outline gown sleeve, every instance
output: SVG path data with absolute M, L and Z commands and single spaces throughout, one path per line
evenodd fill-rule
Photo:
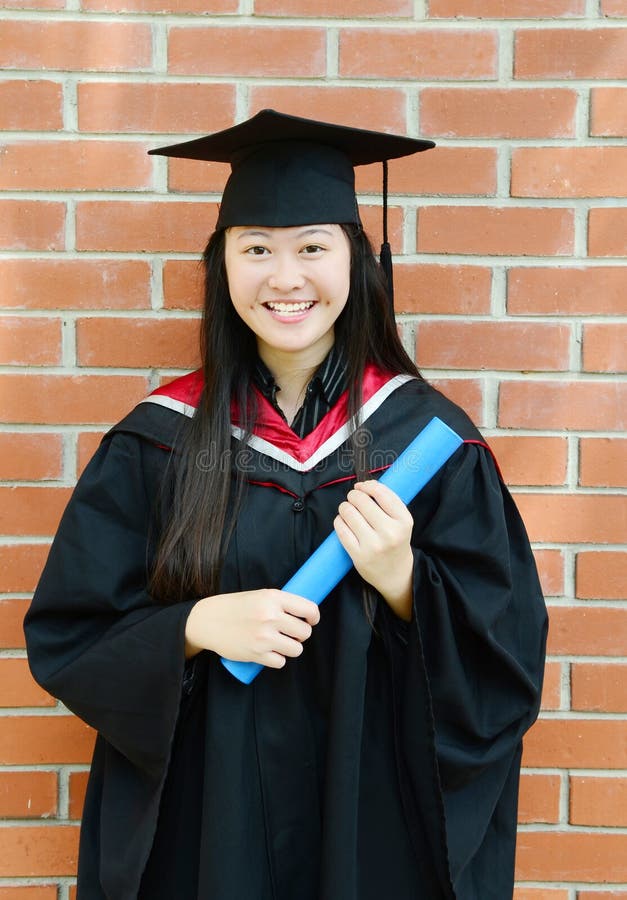
M 80 479 L 63 517 L 25 622 L 29 661 L 35 680 L 99 733 L 133 765 L 158 779 L 167 763 L 182 692 L 184 672 L 184 626 L 191 604 L 157 605 L 147 590 L 152 515 L 168 453 L 134 436 L 118 433 L 106 439 Z
M 443 476 L 410 506 L 414 519 L 414 604 L 412 622 L 406 632 L 407 644 L 396 643 L 396 655 L 403 655 L 403 738 L 410 777 L 416 786 L 422 774 L 412 771 L 412 755 L 424 737 L 416 733 L 417 705 L 429 696 L 436 756 L 436 774 L 444 823 L 449 869 L 456 897 L 504 898 L 511 895 L 515 842 L 517 795 L 522 736 L 537 717 L 542 685 L 547 624 L 546 611 L 529 542 L 519 513 L 498 474 L 491 455 L 482 447 L 470 444 L 461 448 L 445 468 Z

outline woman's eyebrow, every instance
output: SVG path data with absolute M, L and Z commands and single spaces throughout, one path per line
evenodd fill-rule
M 325 236 L 332 237 L 332 232 L 328 229 L 318 226 L 312 226 L 304 229 L 298 232 L 296 236 L 297 239 L 302 239 L 303 237 L 310 236 L 317 234 L 324 234 Z M 237 235 L 236 240 L 253 237 L 261 237 L 269 239 L 271 237 L 271 233 L 261 229 L 251 228 L 243 231 Z
M 239 240 L 243 238 L 247 238 L 253 236 L 269 237 L 269 233 L 265 231 L 253 229 L 249 229 L 242 232 L 238 235 L 236 239 Z
M 323 234 L 328 236 L 332 236 L 332 232 L 327 229 L 320 227 L 312 227 L 299 232 L 298 238 L 302 237 L 317 234 Z

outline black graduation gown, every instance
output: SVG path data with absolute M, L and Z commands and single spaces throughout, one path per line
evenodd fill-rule
M 37 681 L 98 731 L 82 826 L 78 900 L 245 900 L 442 900 L 505 900 L 512 895 L 518 782 L 522 736 L 538 714 L 544 658 L 546 614 L 527 537 L 519 515 L 478 432 L 460 409 L 422 381 L 367 372 L 364 412 L 372 470 L 388 464 L 435 414 L 467 441 L 413 502 L 414 602 L 412 622 L 403 624 L 379 598 L 373 629 L 363 613 L 362 584 L 353 570 L 324 602 L 319 622 L 300 657 L 279 670 L 265 669 L 251 685 L 239 684 L 208 651 L 184 663 L 184 622 L 194 601 L 160 606 L 147 594 L 146 575 L 158 526 L 155 505 L 178 431 L 193 411 L 200 385 L 197 373 L 156 392 L 113 429 L 82 476 L 65 513 L 25 623 L 30 666 Z M 282 585 L 325 537 L 349 486 L 344 396 L 306 439 L 297 439 L 268 403 L 261 402 L 264 424 L 239 463 L 246 466 L 249 485 L 224 565 L 223 592 Z

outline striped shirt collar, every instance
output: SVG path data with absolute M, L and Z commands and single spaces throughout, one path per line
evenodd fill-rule
M 343 353 L 335 344 L 312 377 L 307 387 L 304 400 L 290 427 L 301 438 L 310 433 L 328 411 L 338 400 L 346 388 L 347 364 Z M 253 375 L 253 380 L 261 392 L 281 415 L 286 418 L 278 405 L 276 398 L 280 388 L 267 366 L 258 358 Z

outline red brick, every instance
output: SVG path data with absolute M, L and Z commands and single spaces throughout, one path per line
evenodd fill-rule
M 94 733 L 87 725 L 75 717 L 52 714 L 33 716 L 28 715 L 7 717 L 0 719 L 0 763 L 8 765 L 25 765 L 89 763 L 93 749 Z
M 48 10 L 65 9 L 65 0 L 0 0 L 0 8 L 19 9 Z M 0 900 L 2 900 L 3 895 L 0 892 Z
M 591 663 L 573 663 L 571 670 L 571 709 L 579 711 L 603 712 L 616 713 L 627 712 L 627 665 L 616 663 L 605 664 Z
M 23 626 L 23 622 L 30 600 L 16 599 L 9 599 L 0 597 L 0 649 L 22 649 L 25 645 Z M 9 558 L 16 568 L 12 551 L 22 549 L 21 547 L 7 546 L 0 545 L 0 592 L 9 592 L 13 589 L 7 584 L 8 579 L 7 564 Z M 41 564 L 31 577 L 33 582 L 31 589 L 32 590 L 43 565 L 48 547 L 45 547 Z M 24 556 L 22 552 L 21 556 L 23 561 Z
M 378 249 L 382 240 L 382 208 L 378 206 L 369 206 L 360 204 L 360 214 L 364 230 L 369 237 L 373 246 Z M 388 218 L 389 240 L 393 254 L 401 253 L 403 242 L 403 213 L 399 207 L 388 206 Z
M 0 8 L 17 9 L 50 10 L 65 9 L 65 0 L 0 0 Z M 0 893 L 0 900 L 2 896 Z
M 174 259 L 165 261 L 163 268 L 163 283 L 164 307 L 168 309 L 202 310 L 203 304 L 204 280 L 204 271 L 198 260 L 182 260 Z
M 625 4 L 625 0 L 601 0 L 601 13 L 605 16 L 615 16 L 623 18 L 627 16 L 627 8 Z
M 627 440 L 619 438 L 581 438 L 579 443 L 580 447 L 580 461 L 579 484 L 583 486 L 606 486 L 627 487 Z
M 56 701 L 33 680 L 26 659 L 5 658 L 0 660 L 0 707 L 50 707 L 56 705 Z
M 600 494 L 570 494 L 527 493 L 516 495 L 516 501 L 532 540 L 545 542 L 574 543 L 586 542 L 615 543 L 627 542 L 627 506 L 622 495 Z
M 99 431 L 97 432 L 83 432 L 78 436 L 77 447 L 77 467 L 76 478 L 80 476 L 100 445 L 104 432 Z
M 418 216 L 418 251 L 429 253 L 451 253 L 488 255 L 541 256 L 568 255 L 574 251 L 574 216 L 572 210 L 563 208 L 538 208 L 435 206 L 421 209 Z
M 198 194 L 216 193 L 221 195 L 231 170 L 229 164 L 172 158 L 167 160 L 168 172 L 168 188 L 170 192 Z
M 583 367 L 585 371 L 600 372 L 627 372 L 627 325 L 614 322 L 600 324 L 586 324 L 583 328 Z
M 515 36 L 515 77 L 521 79 L 593 79 L 600 78 L 619 79 L 627 77 L 627 33 L 618 28 L 600 27 L 595 29 L 519 29 Z
M 610 834 L 567 831 L 559 832 L 521 832 L 518 837 L 516 860 L 516 872 L 519 879 L 536 881 L 619 882 L 627 880 L 627 834 Z
M 405 80 L 428 79 L 463 79 L 478 80 L 493 79 L 497 77 L 497 36 L 495 31 L 440 30 L 356 29 L 347 28 L 340 32 L 339 57 L 339 73 L 341 77 L 396 78 Z
M 9 593 L 24 593 L 33 591 L 47 557 L 49 546 L 45 544 L 20 544 L 18 545 L 0 545 L 0 590 Z M 10 647 L 22 647 L 24 642 L 22 630 L 22 620 L 26 610 L 21 601 L 0 601 L 0 622 L 3 626 L 2 635 L 2 645 Z
M 94 375 L 77 376 L 27 375 L 0 375 L 0 394 L 4 397 L 0 410 L 0 421 L 33 424 L 111 424 L 117 421 L 149 392 L 149 383 L 147 378 L 140 376 Z
M 16 887 L 0 887 L 0 900 L 57 900 L 57 885 L 48 885 L 40 884 L 36 886 Z
M 591 89 L 590 94 L 591 101 L 590 118 L 590 134 L 596 136 L 623 137 L 627 136 L 627 88 L 615 87 L 599 87 Z
M 620 438 L 580 438 L 580 464 L 579 483 L 583 486 L 619 487 L 627 486 L 627 468 L 626 464 L 627 440 Z M 619 561 L 625 562 L 620 554 L 596 553 L 580 554 L 582 560 L 586 560 L 590 565 L 586 565 L 586 590 L 591 590 L 591 585 L 603 575 L 607 576 L 607 567 L 611 565 L 614 574 L 618 576 L 615 586 L 610 589 L 610 594 L 591 593 L 578 596 L 598 597 L 607 596 L 622 598 L 620 593 L 616 593 L 618 582 L 623 574 L 627 578 L 627 569 L 619 573 Z M 606 576 L 603 583 L 608 586 L 609 582 Z
M 61 435 L 48 433 L 20 433 L 0 432 L 0 480 L 40 480 L 59 479 L 62 474 L 63 462 L 62 458 L 63 444 Z
M 514 436 L 505 435 L 490 437 L 488 441 L 497 458 L 506 483 L 516 485 L 560 485 L 565 483 L 567 467 L 568 449 L 566 439 L 559 437 Z
M 226 128 L 233 124 L 235 108 L 235 87 L 228 84 L 213 84 L 85 82 L 78 85 L 78 115 L 79 127 L 82 132 L 145 133 L 208 133 Z
M 199 355 L 198 320 L 190 318 L 170 318 L 162 317 L 158 319 L 126 318 L 87 318 L 77 320 L 77 357 L 79 366 L 149 367 L 180 368 L 194 369 L 200 365 Z
M 326 71 L 326 38 L 324 29 L 318 28 L 256 26 L 252 27 L 218 27 L 214 25 L 202 27 L 171 27 L 169 33 L 168 58 L 168 70 L 171 74 L 186 75 L 227 75 L 230 79 L 237 76 L 290 77 L 307 77 L 324 76 Z
M 567 890 L 545 888 L 531 888 L 516 886 L 514 890 L 513 900 L 570 900 L 570 896 Z
M 480 427 L 483 425 L 483 390 L 482 383 L 476 379 L 430 378 L 429 382 L 446 396 L 464 409 L 476 425 Z
M 586 599 L 619 600 L 625 599 L 627 582 L 627 553 L 621 551 L 599 550 L 580 551 L 577 555 L 576 570 L 576 597 Z
M 627 441 L 621 438 L 581 438 L 579 442 L 580 449 L 579 482 L 583 486 L 618 487 L 627 487 L 627 468 L 624 463 L 627 458 Z
M 577 900 L 627 900 L 627 892 L 623 891 L 584 891 L 577 891 Z
M 68 876 L 75 875 L 77 862 L 79 829 L 75 826 L 48 825 L 32 826 L 0 826 L 0 843 L 3 848 L 3 854 L 0 860 L 0 876 L 8 877 L 31 876 Z
M 491 301 L 491 271 L 488 267 L 457 265 L 441 265 L 425 263 L 414 264 L 401 262 L 394 264 L 395 306 L 397 313 L 449 314 L 472 315 L 489 314 Z
M 570 608 L 566 607 L 549 607 L 550 623 L 548 645 L 548 652 L 553 655 L 579 655 L 619 657 L 624 656 L 627 639 L 627 610 L 619 608 L 593 606 L 589 608 L 579 606 Z
M 532 774 L 523 773 L 521 777 L 518 814 L 518 823 L 557 823 L 559 819 L 560 793 L 560 775 Z
M 55 772 L 37 771 L 6 771 L 0 773 L 0 816 L 8 818 L 28 818 L 47 817 L 57 814 L 57 776 Z M 4 897 L 0 888 L 0 900 Z
M 401 194 L 479 196 L 494 196 L 497 185 L 497 152 L 491 148 L 456 147 L 437 147 L 419 155 L 390 161 L 389 168 L 389 189 L 391 194 Z M 358 192 L 371 193 L 380 193 L 382 180 L 381 164 L 368 165 L 356 169 L 356 184 Z
M 541 549 L 535 548 L 534 555 L 543 592 L 547 596 L 558 596 L 564 594 L 564 558 L 561 551 L 552 549 Z
M 2 322 L 2 329 L 0 333 L 0 365 L 25 365 L 42 366 L 60 364 L 62 355 L 61 342 L 61 320 L 41 317 L 31 318 L 4 315 Z
M 13 80 L 0 83 L 0 129 L 7 131 L 49 131 L 60 130 L 63 126 L 63 92 L 62 85 L 54 82 L 46 81 Z
M 577 94 L 569 89 L 529 88 L 506 89 L 496 88 L 423 88 L 420 94 L 420 132 L 422 136 L 516 138 L 574 137 Z
M 608 827 L 627 827 L 627 781 L 623 778 L 580 776 L 570 776 L 570 822 L 575 825 L 582 825 Z
M 72 819 L 80 819 L 82 815 L 86 788 L 89 775 L 88 771 L 79 771 L 75 772 L 71 772 L 69 778 L 69 817 Z
M 87 10 L 117 12 L 157 13 L 170 13 L 179 14 L 189 13 L 210 14 L 233 13 L 238 11 L 238 0 L 82 0 L 81 8 Z
M 485 369 L 528 371 L 564 370 L 568 368 L 570 331 L 568 326 L 539 323 L 531 323 L 484 321 L 473 322 L 448 320 L 438 321 L 421 321 L 417 332 L 416 357 L 419 365 L 427 368 L 462 369 L 480 370 Z
M 618 147 L 538 148 L 525 147 L 513 150 L 512 162 L 511 195 L 515 197 L 556 197 L 619 197 L 627 195 L 627 148 Z
M 548 719 L 540 718 L 524 738 L 523 765 L 527 767 L 547 767 L 601 769 L 624 769 L 627 764 L 627 721 L 597 718 L 577 719 Z
M 508 274 L 508 314 L 582 315 L 627 314 L 627 292 L 625 288 L 627 268 L 599 266 L 576 268 L 511 268 Z
M 65 203 L 49 201 L 15 200 L 0 200 L 0 248 L 20 250 L 63 250 L 65 241 Z
M 3 145 L 3 163 L 0 190 L 123 190 L 149 188 L 152 178 L 152 164 L 144 145 L 112 141 L 35 141 Z
M 556 662 L 546 662 L 545 669 L 541 705 L 542 710 L 559 710 L 561 706 L 561 687 L 562 667 L 560 663 Z
M 316 0 L 315 5 L 309 0 L 255 0 L 255 14 L 272 16 L 325 17 L 357 18 L 364 17 L 370 18 L 383 17 L 412 17 L 413 7 L 411 0 L 345 0 L 341 7 L 333 0 Z
M 607 257 L 622 257 L 627 256 L 627 209 L 615 208 L 598 208 L 590 210 L 588 221 L 588 252 L 590 256 Z
M 607 382 L 509 381 L 500 384 L 498 424 L 502 427 L 512 427 L 538 429 L 551 429 L 622 430 L 626 427 L 625 410 L 627 406 L 627 385 Z
M 188 252 L 201 252 L 214 228 L 217 217 L 217 205 L 212 203 L 168 201 L 159 202 L 137 201 L 83 201 L 78 203 L 76 216 L 77 250 L 157 252 L 161 251 Z
M 61 515 L 69 498 L 70 489 L 58 487 L 0 487 L 0 534 L 23 535 L 52 535 L 56 530 Z
M 429 7 L 429 16 L 445 18 L 537 18 L 546 18 L 566 16 L 579 16 L 585 13 L 585 0 L 543 0 L 541 7 L 535 0 L 510 0 L 506 3 L 501 0 L 430 0 Z
M 87 22 L 37 19 L 32 21 L 24 20 L 4 20 L 3 25 L 3 40 L 0 46 L 0 67 L 23 69 L 50 69 L 64 71 L 139 71 L 149 69 L 152 63 L 152 36 L 150 26 L 142 23 L 91 21 Z
M 251 85 L 249 92 L 249 105 L 251 113 L 266 108 L 278 109 L 286 113 L 362 128 L 366 122 L 369 129 L 401 133 L 406 133 L 406 96 L 403 90 L 382 85 L 358 87 L 299 85 L 269 85 L 261 83 Z M 307 4 L 307 9 L 313 9 L 309 0 L 298 0 Z M 378 9 L 383 5 L 376 0 L 371 0 Z M 354 0 L 361 6 L 361 0 Z
M 149 262 L 136 260 L 29 259 L 0 259 L 0 281 L 3 285 L 2 302 L 3 307 L 47 309 L 130 309 L 150 307 L 150 289 L 151 271 Z

